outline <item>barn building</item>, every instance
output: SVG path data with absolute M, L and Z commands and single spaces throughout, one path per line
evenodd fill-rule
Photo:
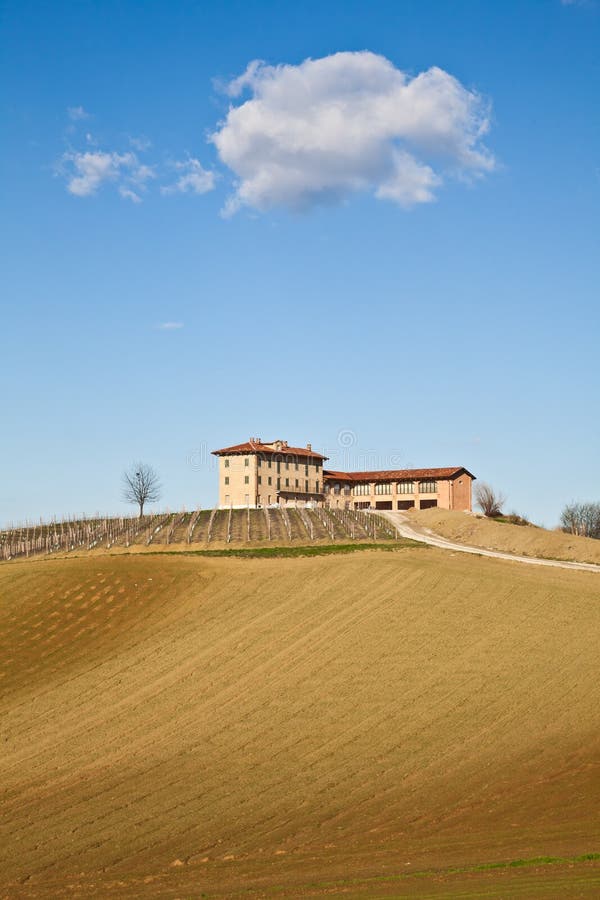
M 343 472 L 324 471 L 325 503 L 330 506 L 343 508 L 393 510 L 425 509 L 435 507 L 471 511 L 473 475 L 463 467 L 411 469 L 379 471 Z

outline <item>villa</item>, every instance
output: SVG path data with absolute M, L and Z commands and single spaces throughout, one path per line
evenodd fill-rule
M 435 507 L 470 511 L 472 507 L 472 486 L 475 476 L 463 467 L 430 468 L 349 472 L 327 471 L 324 467 L 327 457 L 313 450 L 310 442 L 304 447 L 292 447 L 282 440 L 269 442 L 253 437 L 244 443 L 212 451 L 219 459 L 219 508 L 256 508 L 275 505 L 308 506 L 324 505 L 336 508 L 395 510 L 424 509 Z

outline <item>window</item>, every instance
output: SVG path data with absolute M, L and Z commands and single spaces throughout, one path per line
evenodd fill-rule
M 403 494 L 414 494 L 414 481 L 399 481 L 397 487 L 398 493 Z
M 351 486 L 349 485 L 344 485 L 343 492 L 346 496 L 350 495 L 351 491 Z
M 271 469 L 272 467 L 272 461 L 270 458 L 268 461 L 268 468 Z
M 230 496 L 231 495 L 227 494 L 225 496 L 225 505 L 229 505 L 230 500 Z
M 392 486 L 391 483 L 375 483 L 375 494 L 391 494 L 391 490 Z
M 249 458 L 245 458 L 244 461 L 245 468 L 249 466 Z
M 258 476 L 258 483 L 259 485 L 262 484 L 262 476 Z
M 289 471 L 289 463 L 287 460 L 285 464 L 286 470 L 287 471 Z
M 257 466 L 260 467 L 262 466 L 262 461 L 260 457 L 258 457 L 257 460 Z
M 225 476 L 224 481 L 225 485 L 229 485 L 229 476 Z
M 297 479 L 295 479 L 295 487 L 298 488 L 299 488 L 299 480 Z
M 333 486 L 333 490 L 334 494 L 339 494 L 340 492 L 340 485 L 338 484 L 334 484 Z
M 249 484 L 249 476 L 245 476 L 244 481 L 245 484 Z
M 279 478 L 277 478 L 276 486 L 277 490 L 280 490 L 281 484 L 281 479 Z
M 249 496 L 250 495 L 246 494 L 244 495 L 245 499 L 244 501 L 246 505 L 249 505 Z
M 318 494 L 319 492 L 319 482 L 317 479 L 315 489 Z
M 224 461 L 224 467 L 229 468 L 230 465 L 230 461 L 227 457 Z
M 295 463 L 295 471 L 298 472 L 299 470 L 299 464 L 297 463 Z
M 271 486 L 272 484 L 272 477 L 270 476 L 268 476 L 268 485 Z
M 419 493 L 437 493 L 437 482 L 433 480 L 425 480 L 419 482 Z
M 306 464 L 305 467 L 305 473 L 304 471 L 305 476 L 308 476 L 309 472 L 308 471 L 308 464 Z
M 307 479 L 305 482 L 305 492 L 308 493 L 309 491 L 309 483 Z
M 288 487 L 289 487 L 289 478 L 286 478 L 285 481 L 285 486 Z
M 277 473 L 280 474 L 281 468 L 281 463 L 279 459 L 277 462 Z
M 362 484 L 357 484 L 353 486 L 352 490 L 354 495 L 367 495 L 371 493 L 370 486 L 369 482 Z

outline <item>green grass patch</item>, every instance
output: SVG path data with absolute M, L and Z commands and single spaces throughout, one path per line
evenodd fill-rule
M 380 883 L 388 881 L 397 881 L 415 878 L 427 878 L 489 871 L 516 868 L 536 867 L 546 865 L 569 864 L 583 863 L 600 860 L 600 853 L 588 853 L 577 856 L 571 857 L 558 857 L 546 856 L 538 857 L 452 867 L 437 869 L 420 870 L 397 873 L 392 873 L 361 878 L 355 878 L 316 882 L 308 886 L 312 888 L 332 888 L 344 885 L 356 885 L 372 883 Z M 272 892 L 278 892 L 284 888 L 275 888 Z
M 173 551 L 163 550 L 146 551 L 143 555 L 177 555 L 211 557 L 264 558 L 277 558 L 310 557 L 339 554 L 345 554 L 364 551 L 380 550 L 390 552 L 411 548 L 422 548 L 426 546 L 422 543 L 406 539 L 384 543 L 338 544 L 294 546 L 282 546 L 250 548 L 237 547 L 229 548 Z

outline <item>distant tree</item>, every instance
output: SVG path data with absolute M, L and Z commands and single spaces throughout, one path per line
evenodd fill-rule
M 573 503 L 566 505 L 561 514 L 561 526 L 563 531 L 576 535 L 600 539 L 600 503 L 594 502 L 586 503 Z
M 475 498 L 476 502 L 486 517 L 494 518 L 502 515 L 502 508 L 506 501 L 506 497 L 487 484 L 482 482 L 475 487 Z
M 155 502 L 161 498 L 161 486 L 157 473 L 150 465 L 143 463 L 136 463 L 123 473 L 123 499 L 128 502 L 139 506 L 139 517 L 142 518 L 145 504 Z

